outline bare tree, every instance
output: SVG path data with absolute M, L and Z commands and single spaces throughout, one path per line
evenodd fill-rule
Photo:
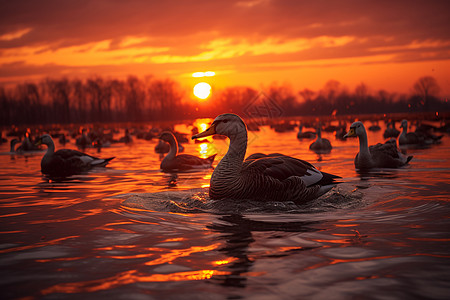
M 341 86 L 340 82 L 336 80 L 329 80 L 325 85 L 322 91 L 323 92 L 323 96 L 328 100 L 330 104 L 334 104 L 339 93 Z
M 305 88 L 305 89 L 299 92 L 299 94 L 304 100 L 305 101 L 311 101 L 315 94 L 315 92 L 309 89 Z
M 126 97 L 126 121 L 143 121 L 143 116 L 142 112 L 145 95 L 142 84 L 137 77 L 133 76 L 129 76 L 126 83 L 126 91 L 125 89 Z
M 182 97 L 174 81 L 170 79 L 165 79 L 163 80 L 153 80 L 150 85 L 148 90 L 150 101 L 156 103 L 159 110 L 159 114 L 163 119 L 175 116 L 178 113 L 178 109 L 181 102 Z
M 431 97 L 437 97 L 440 91 L 440 88 L 435 78 L 431 76 L 426 76 L 419 78 L 413 86 L 413 91 L 414 89 L 415 94 L 421 97 L 421 103 L 425 109 L 427 109 Z

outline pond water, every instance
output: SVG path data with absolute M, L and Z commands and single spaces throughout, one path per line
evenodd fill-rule
M 297 206 L 291 203 L 246 203 L 208 200 L 207 189 L 212 170 L 178 174 L 176 186 L 168 183 L 176 178 L 159 170 L 160 156 L 153 151 L 157 142 L 135 139 L 131 145 L 115 144 L 98 152 L 94 149 L 86 149 L 88 153 L 104 157 L 116 156 L 108 166 L 61 181 L 48 180 L 40 173 L 40 161 L 44 152 L 11 155 L 7 144 L 0 145 L 0 299 L 246 299 L 447 299 L 450 294 L 450 136 L 444 135 L 441 144 L 425 149 L 410 149 L 407 154 L 415 156 L 409 165 L 400 169 L 384 169 L 361 175 L 355 171 L 353 161 L 358 149 L 357 139 L 336 140 L 333 133 L 322 133 L 334 144 L 331 153 L 319 155 L 308 150 L 311 140 L 297 141 L 296 131 L 278 133 L 266 125 L 257 132 L 249 132 L 248 154 L 256 152 L 278 152 L 308 160 L 321 170 L 341 176 L 343 182 L 325 195 L 304 206 Z M 218 153 L 214 165 L 223 157 L 227 148 L 227 140 L 212 139 L 210 144 L 185 143 L 185 153 L 204 155 Z M 383 142 L 383 130 L 369 133 L 369 144 Z M 190 133 L 190 127 L 178 124 L 176 130 Z M 72 140 L 65 148 L 76 148 Z

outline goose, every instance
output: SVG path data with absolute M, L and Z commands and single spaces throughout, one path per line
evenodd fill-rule
M 348 133 L 343 137 L 358 137 L 359 139 L 360 148 L 359 152 L 356 156 L 354 162 L 356 168 L 359 169 L 384 168 L 396 168 L 406 165 L 414 156 L 406 156 L 401 153 L 397 147 L 395 139 L 392 139 L 383 144 L 379 143 L 369 147 L 367 135 L 365 128 L 362 122 L 358 121 L 352 124 Z
M 211 199 L 227 199 L 273 201 L 292 201 L 301 204 L 321 196 L 334 187 L 337 176 L 318 171 L 314 166 L 307 162 L 296 158 L 277 153 L 267 155 L 262 153 L 253 154 L 244 161 L 248 140 L 246 124 L 238 115 L 227 113 L 217 116 L 210 127 L 203 132 L 192 136 L 192 140 L 216 134 L 226 135 L 231 141 L 227 152 L 214 170 L 210 182 L 209 195 Z
M 18 148 L 17 146 L 16 152 L 22 153 L 25 152 L 39 151 L 41 149 L 35 145 L 31 142 L 30 135 L 29 131 L 27 131 L 24 136 L 24 138 L 20 146 Z
M 43 144 L 47 145 L 48 148 L 46 153 L 41 160 L 41 172 L 44 174 L 57 177 L 64 177 L 85 172 L 95 167 L 104 167 L 115 157 L 112 157 L 105 159 L 98 158 L 81 152 L 76 150 L 66 149 L 61 149 L 55 152 L 55 146 L 53 140 L 50 135 L 44 134 L 39 139 L 37 143 L 38 145 Z
M 15 138 L 11 140 L 10 143 L 10 153 L 17 153 L 17 150 L 15 149 L 15 145 L 19 144 L 21 142 L 16 138 Z
M 393 137 L 393 138 L 397 138 L 399 136 L 400 132 L 400 131 L 395 128 L 395 121 L 392 121 L 387 123 L 387 127 L 383 135 L 383 136 L 385 139 Z
M 432 130 L 436 131 L 437 128 L 434 126 L 426 124 L 421 124 L 419 123 L 415 131 L 415 132 L 418 136 L 423 138 L 426 144 L 437 144 L 441 143 L 441 138 L 442 140 L 443 135 L 436 135 L 431 132 Z
M 312 143 L 310 144 L 309 149 L 317 153 L 327 153 L 331 152 L 332 146 L 329 140 L 321 137 L 321 129 L 320 124 L 317 128 L 317 136 L 316 140 Z
M 303 127 L 303 126 L 301 123 L 298 128 L 297 138 L 300 139 L 314 139 L 316 137 L 316 133 L 311 131 L 303 132 L 302 133 Z
M 405 145 L 421 145 L 425 144 L 425 142 L 423 138 L 423 136 L 419 136 L 419 135 L 413 132 L 408 132 L 408 123 L 405 119 L 401 121 L 401 123 L 400 127 L 402 128 L 402 132 L 398 138 L 398 142 L 400 146 Z
M 161 162 L 160 167 L 163 172 L 173 172 L 186 171 L 193 170 L 206 169 L 212 168 L 212 164 L 216 155 L 215 154 L 206 158 L 202 158 L 192 155 L 186 154 L 182 154 L 178 155 L 178 143 L 175 137 L 171 132 L 165 131 L 160 135 L 159 139 L 166 142 L 170 144 L 170 149 L 168 153 Z
M 170 150 L 170 145 L 163 140 L 161 139 L 159 139 L 158 143 L 155 147 L 155 152 L 161 154 L 161 155 L 169 152 Z M 178 148 L 178 152 L 183 152 L 185 147 L 180 144 L 178 144 Z M 178 142 L 178 140 L 175 138 L 177 140 L 177 144 Z
M 369 126 L 368 130 L 371 131 L 376 132 L 381 130 L 381 128 L 378 123 L 378 121 L 377 121 L 374 123 L 370 126 Z
M 119 142 L 122 143 L 128 144 L 133 142 L 133 140 L 129 132 L 129 130 L 130 129 L 126 128 L 124 134 L 124 136 L 119 139 Z
M 87 130 L 83 128 L 81 131 L 81 136 L 77 138 L 76 139 L 76 143 L 77 147 L 84 149 L 88 147 L 92 147 L 91 140 L 86 134 L 86 132 Z

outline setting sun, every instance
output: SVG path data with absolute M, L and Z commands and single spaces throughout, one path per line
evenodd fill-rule
M 203 100 L 207 98 L 208 98 L 211 93 L 211 87 L 208 83 L 204 82 L 200 82 L 194 86 L 193 92 L 196 97 Z

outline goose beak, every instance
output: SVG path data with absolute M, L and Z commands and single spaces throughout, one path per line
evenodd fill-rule
M 352 137 L 356 136 L 355 130 L 354 128 L 350 128 L 349 132 L 342 137 L 346 138 L 348 137 Z
M 203 132 L 197 134 L 193 136 L 192 135 L 192 140 L 209 136 L 214 135 L 216 133 L 215 128 L 215 124 L 213 123 L 210 127 Z
M 35 144 L 35 146 L 39 146 L 42 145 L 42 140 L 40 137 Z

